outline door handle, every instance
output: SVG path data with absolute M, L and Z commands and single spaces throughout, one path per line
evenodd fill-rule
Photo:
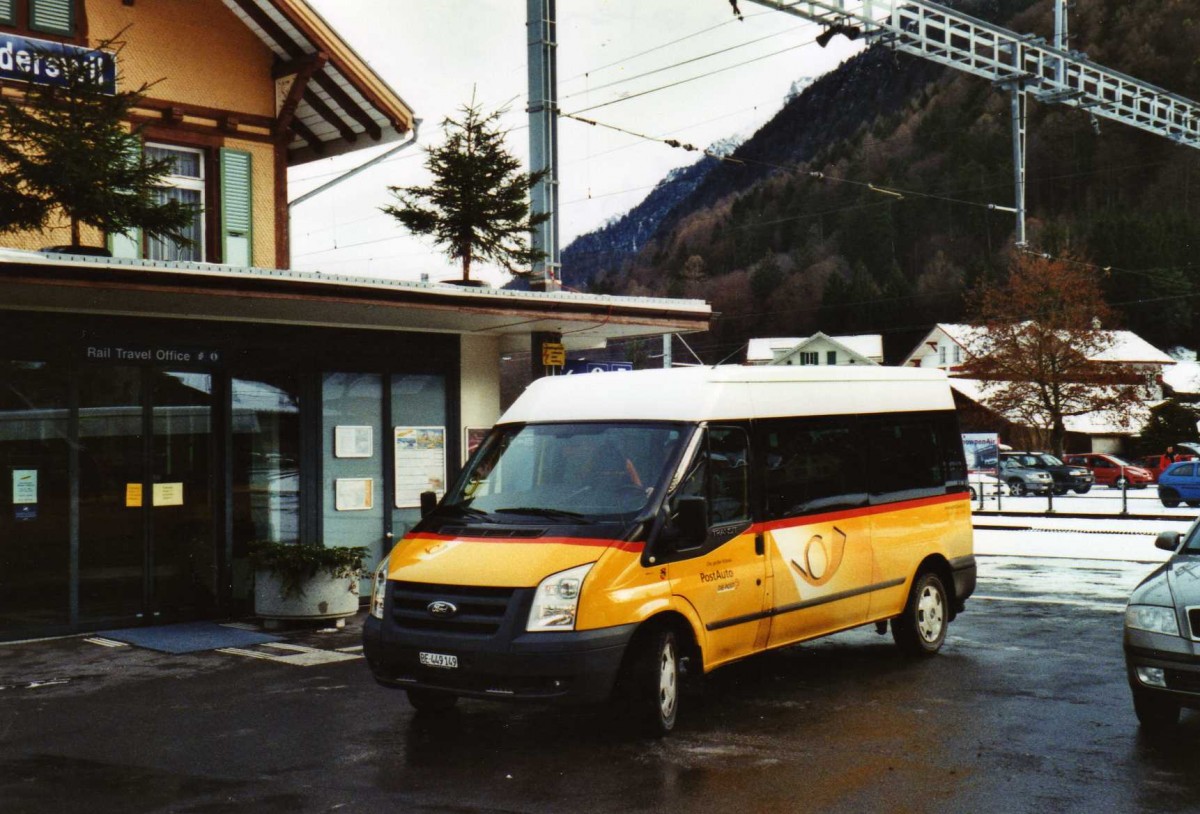
M 760 556 L 765 553 L 765 542 L 763 532 L 758 532 L 755 536 L 755 554 Z

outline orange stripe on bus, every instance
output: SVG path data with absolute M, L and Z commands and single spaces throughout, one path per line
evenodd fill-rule
M 635 553 L 641 553 L 645 543 L 624 541 L 614 539 L 600 538 L 548 537 L 524 538 L 496 537 L 453 536 L 424 532 L 407 535 L 404 540 L 430 540 L 444 542 L 492 543 L 521 544 L 587 546 L 605 548 L 611 547 L 620 550 Z

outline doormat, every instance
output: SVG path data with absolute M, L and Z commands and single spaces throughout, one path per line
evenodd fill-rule
M 102 631 L 95 635 L 149 649 L 175 654 L 179 654 L 230 647 L 240 647 L 280 641 L 281 637 L 259 632 L 226 626 L 213 622 L 195 622 L 152 627 L 141 627 Z

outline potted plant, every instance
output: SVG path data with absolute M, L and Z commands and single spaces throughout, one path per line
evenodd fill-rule
M 255 614 L 269 621 L 307 619 L 338 619 L 340 625 L 345 617 L 353 615 L 359 610 L 359 587 L 366 549 L 362 547 L 332 547 L 274 542 L 259 542 L 251 545 L 250 561 L 255 573 Z

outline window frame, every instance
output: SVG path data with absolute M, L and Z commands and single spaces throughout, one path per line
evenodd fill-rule
M 196 155 L 199 177 L 172 175 L 164 176 L 162 188 L 175 188 L 199 192 L 198 235 L 195 248 L 199 256 L 189 260 L 172 262 L 207 262 L 209 255 L 209 225 L 207 215 L 212 191 L 210 160 L 210 151 L 202 147 L 186 144 L 180 144 L 154 139 L 146 139 L 142 145 L 143 153 L 152 148 Z M 152 238 L 143 235 L 142 254 L 147 259 L 157 259 L 151 257 Z

